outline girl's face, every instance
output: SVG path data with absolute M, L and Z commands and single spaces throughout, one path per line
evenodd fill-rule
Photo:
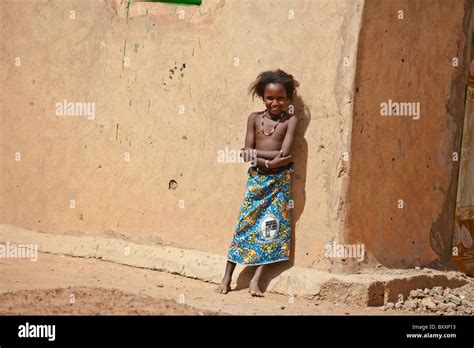
M 287 97 L 286 91 L 283 85 L 279 83 L 276 84 L 272 83 L 268 83 L 265 88 L 263 100 L 268 111 L 273 115 L 278 115 L 282 113 L 282 112 L 286 110 L 289 104 L 289 100 Z

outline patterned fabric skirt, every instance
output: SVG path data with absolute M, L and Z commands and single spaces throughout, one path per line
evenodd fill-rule
M 259 265 L 288 260 L 290 255 L 291 229 L 291 211 L 293 204 L 291 190 L 291 174 L 294 170 L 293 166 L 275 174 L 258 173 L 256 168 L 250 167 L 247 173 L 247 187 L 240 211 L 236 229 L 232 240 L 227 258 L 231 262 L 248 265 Z

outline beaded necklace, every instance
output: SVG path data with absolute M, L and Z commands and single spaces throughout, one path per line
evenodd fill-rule
M 262 116 L 261 128 L 261 132 L 266 136 L 270 136 L 273 134 L 281 120 L 284 114 L 284 110 L 281 114 L 275 125 L 272 130 L 269 134 L 265 133 L 264 128 L 264 120 L 265 116 L 270 118 L 272 117 L 268 116 L 268 110 L 265 110 Z

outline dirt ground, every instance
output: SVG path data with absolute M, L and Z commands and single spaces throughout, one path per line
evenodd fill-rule
M 144 295 L 125 293 L 115 289 L 106 289 L 94 287 L 70 287 L 66 288 L 32 290 L 24 290 L 0 294 L 0 314 L 7 315 L 28 315 L 32 314 L 39 315 L 213 315 L 213 312 L 201 311 L 184 304 L 180 304 L 173 300 L 159 299 Z
M 291 298 L 287 296 L 267 292 L 263 298 L 251 297 L 247 288 L 234 289 L 225 295 L 214 292 L 215 284 L 163 272 L 132 267 L 99 260 L 40 253 L 39 262 L 32 262 L 28 259 L 0 259 L 0 315 L 45 315 L 56 314 L 79 315 L 124 315 L 128 314 L 153 315 L 296 315 L 383 315 L 418 314 L 398 311 L 384 311 L 382 307 L 365 307 L 349 306 L 312 300 L 298 297 Z

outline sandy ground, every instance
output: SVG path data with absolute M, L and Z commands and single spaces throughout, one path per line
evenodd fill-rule
M 70 287 L 66 288 L 32 290 L 24 290 L 0 294 L 0 315 L 27 315 L 31 314 L 42 315 L 161 315 L 213 315 L 213 312 L 201 311 L 184 304 L 180 304 L 173 300 L 157 299 L 149 296 L 124 293 L 118 290 L 105 289 L 94 287 Z
M 0 315 L 97 314 L 190 315 L 211 315 L 215 314 L 246 315 L 350 315 L 392 315 L 409 314 L 396 311 L 384 311 L 379 307 L 360 307 L 321 302 L 299 297 L 291 297 L 267 292 L 263 298 L 251 297 L 247 288 L 235 289 L 225 295 L 213 292 L 217 285 L 164 272 L 132 267 L 99 260 L 40 253 L 38 262 L 32 262 L 27 259 L 0 259 Z

